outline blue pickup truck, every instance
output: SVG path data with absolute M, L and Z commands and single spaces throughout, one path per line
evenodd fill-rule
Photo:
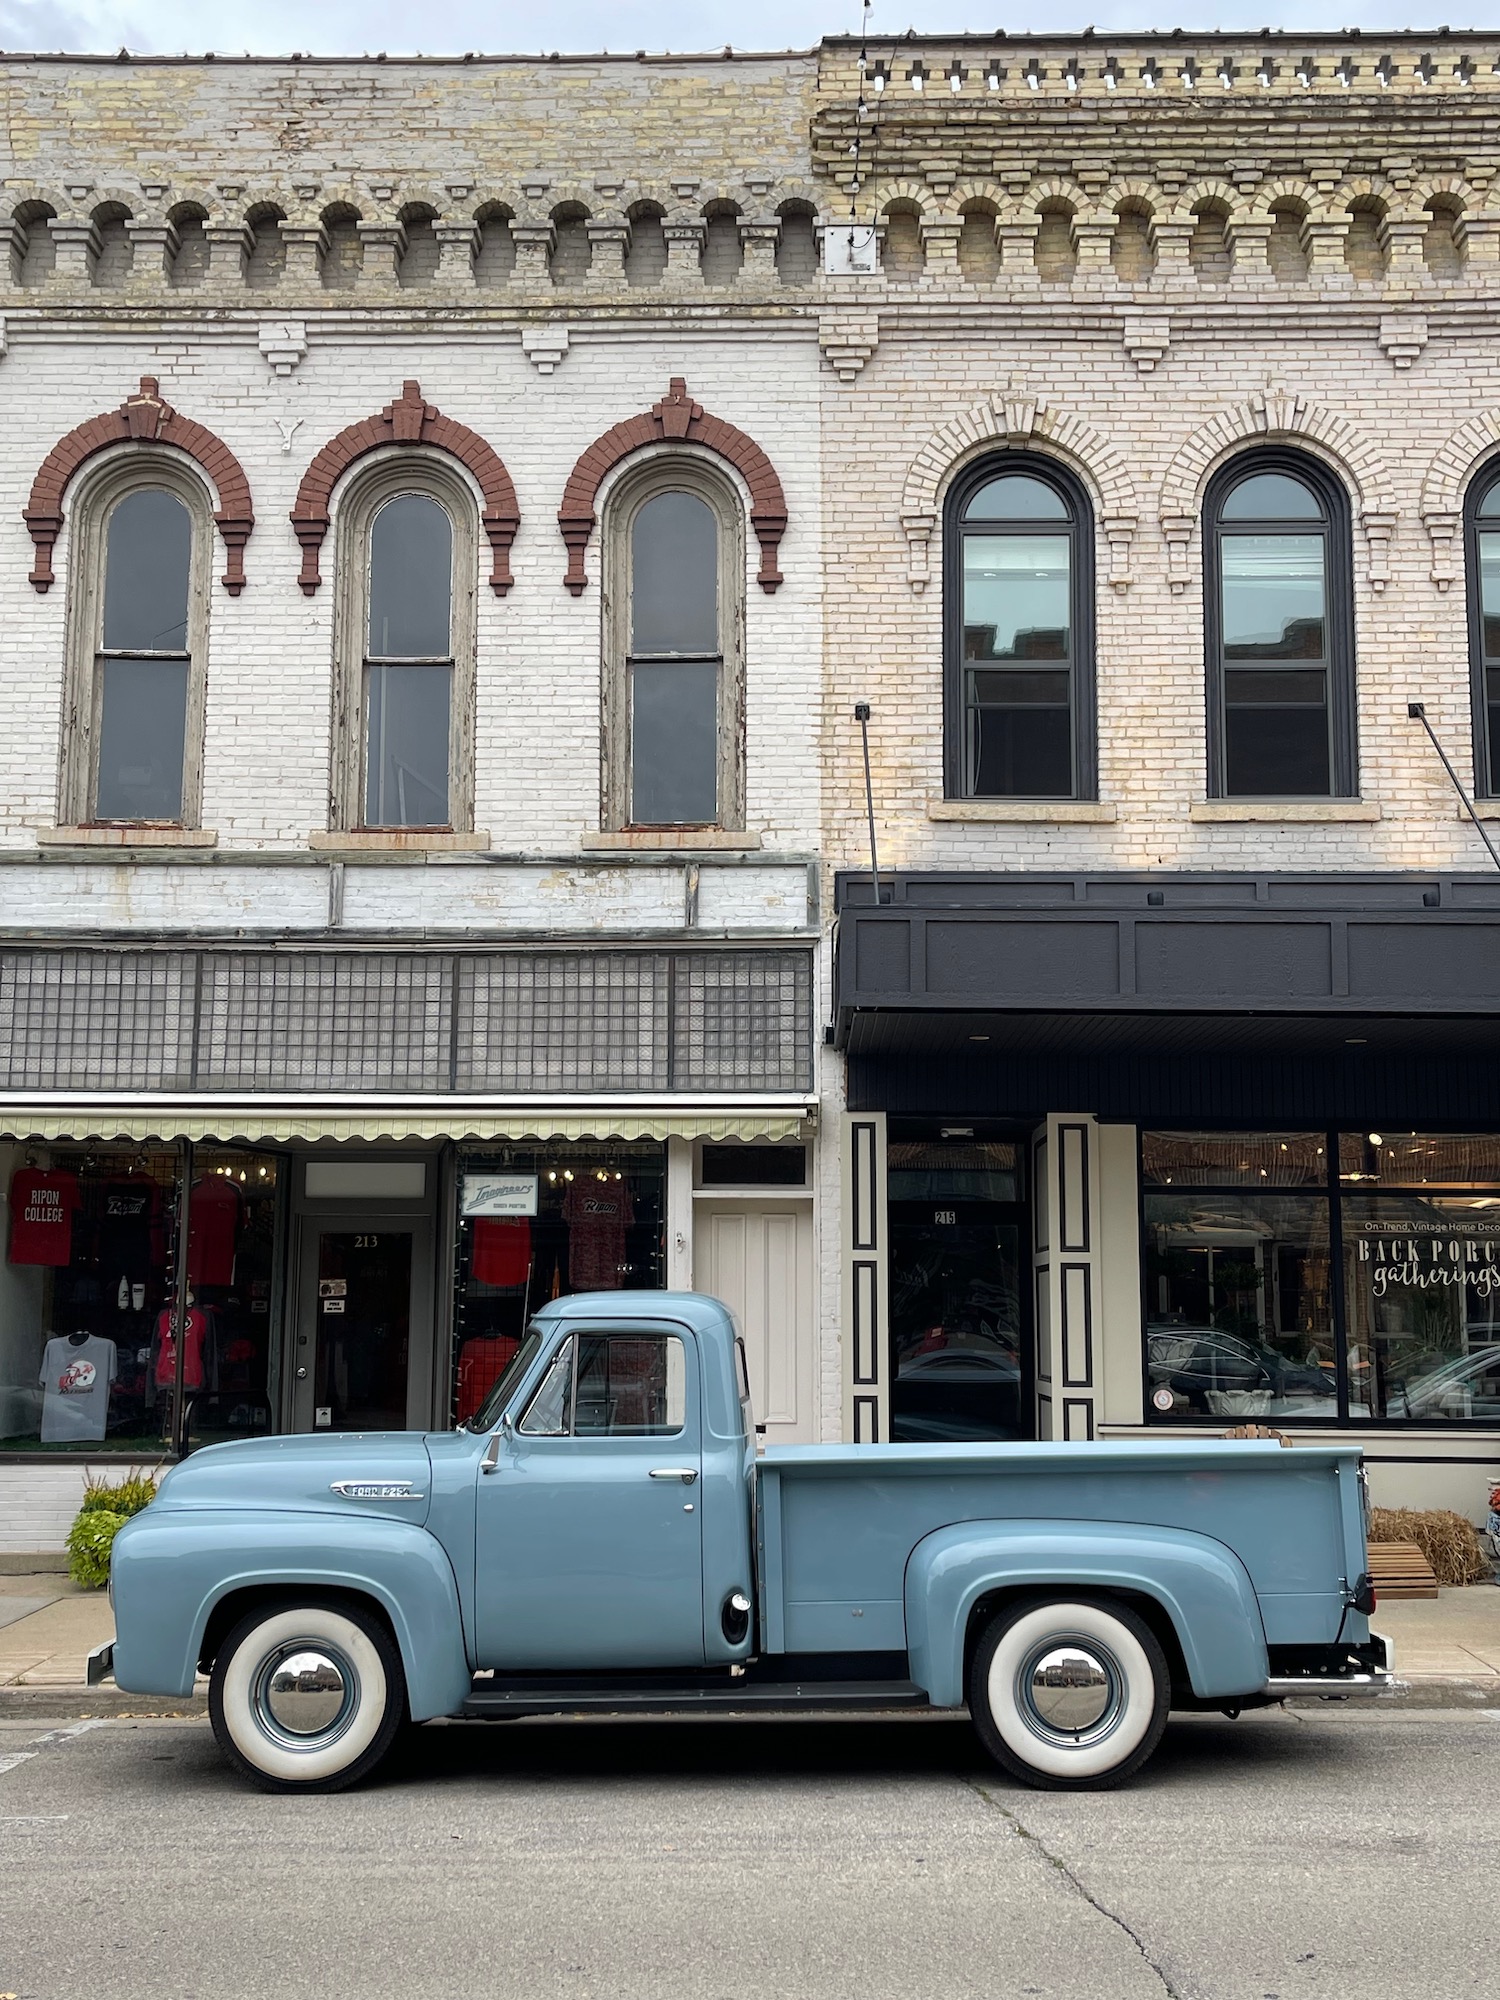
M 691 1294 L 635 1293 L 569 1297 L 543 1308 L 481 1411 L 458 1432 L 295 1436 L 206 1448 L 169 1472 L 152 1507 L 125 1525 L 114 1546 L 112 1589 L 118 1638 L 97 1667 L 132 1692 L 183 1696 L 208 1672 L 212 1723 L 224 1755 L 251 1780 L 273 1791 L 338 1790 L 371 1772 L 407 1721 L 557 1714 L 967 1708 L 985 1747 L 1014 1778 L 1043 1787 L 1118 1784 L 1151 1756 L 1172 1707 L 1237 1711 L 1298 1693 L 1345 1697 L 1392 1686 L 1387 1644 L 1370 1633 L 1363 1476 L 1356 1448 L 1279 1449 L 1274 1441 L 758 1447 L 733 1318 L 717 1301 Z

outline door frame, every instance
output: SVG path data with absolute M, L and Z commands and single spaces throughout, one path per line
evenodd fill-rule
M 440 1165 L 437 1154 L 354 1154 L 343 1148 L 335 1157 L 339 1162 L 424 1164 L 426 1170 L 423 1194 L 409 1197 L 385 1195 L 324 1197 L 307 1195 L 307 1164 L 328 1164 L 329 1154 L 304 1154 L 297 1159 L 293 1180 L 293 1208 L 285 1319 L 286 1327 L 279 1416 L 284 1433 L 312 1434 L 310 1401 L 305 1387 L 299 1392 L 298 1368 L 312 1366 L 316 1333 L 316 1291 L 318 1237 L 325 1231 L 344 1233 L 403 1231 L 413 1236 L 405 1428 L 421 1431 L 432 1428 L 434 1351 L 436 1344 L 436 1234 Z

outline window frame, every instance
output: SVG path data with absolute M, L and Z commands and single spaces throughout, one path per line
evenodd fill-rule
M 157 444 L 126 445 L 102 458 L 79 483 L 70 508 L 65 693 L 58 794 L 59 825 L 72 827 L 139 826 L 188 832 L 201 827 L 209 626 L 215 529 L 213 495 L 189 462 Z M 168 492 L 188 509 L 190 529 L 186 648 L 189 664 L 184 730 L 182 808 L 178 818 L 145 820 L 101 819 L 96 813 L 103 696 L 102 658 L 108 523 L 117 505 L 136 492 L 155 489 Z
M 696 831 L 744 831 L 745 821 L 746 674 L 745 670 L 746 506 L 743 496 L 721 467 L 692 452 L 671 448 L 632 465 L 612 486 L 602 505 L 601 829 L 614 832 L 640 830 L 689 838 Z M 647 502 L 669 491 L 688 492 L 709 506 L 718 525 L 718 608 L 721 663 L 718 708 L 717 817 L 711 822 L 635 822 L 631 817 L 631 588 L 634 521 Z
M 329 809 L 330 830 L 413 835 L 472 832 L 474 825 L 479 498 L 458 469 L 438 455 L 399 446 L 363 461 L 338 499 L 335 524 L 337 580 Z M 385 503 L 406 495 L 420 496 L 445 508 L 452 530 L 451 612 L 452 682 L 449 713 L 449 818 L 446 824 L 407 828 L 369 825 L 365 817 L 367 702 L 365 680 L 370 592 L 370 551 L 374 520 Z
M 1500 487 L 1500 456 L 1493 456 L 1476 469 L 1468 484 L 1463 502 L 1464 567 L 1471 689 L 1471 718 L 1475 797 L 1486 799 L 1500 798 L 1500 768 L 1493 768 L 1490 752 L 1486 693 L 1481 570 L 1479 556 L 1479 537 L 1482 532 L 1493 532 L 1500 538 L 1500 515 L 1493 516 L 1493 527 L 1481 522 L 1479 511 L 1485 499 Z
M 1031 447 L 1009 446 L 987 451 L 964 466 L 948 487 L 943 510 L 944 797 L 950 800 L 1092 802 L 1098 799 L 1097 641 L 1095 590 L 1096 519 L 1092 500 L 1081 479 L 1066 465 Z M 1029 531 L 1034 534 L 1066 533 L 1070 543 L 1070 708 L 1073 788 L 1066 794 L 977 794 L 967 788 L 967 767 L 962 555 L 967 505 L 985 485 L 1002 476 L 1033 476 L 1056 492 L 1068 514 L 1065 524 L 1039 522 Z M 1000 532 L 1026 533 L 1020 526 Z
M 1235 453 L 1215 471 L 1205 490 L 1202 511 L 1204 656 L 1207 739 L 1207 797 L 1214 799 L 1292 800 L 1297 799 L 1353 800 L 1359 797 L 1351 500 L 1343 481 L 1318 459 L 1295 449 L 1272 445 Z M 1227 786 L 1221 549 L 1223 537 L 1223 505 L 1230 492 L 1245 480 L 1261 473 L 1281 473 L 1309 487 L 1323 509 L 1322 522 L 1250 523 L 1249 532 L 1319 533 L 1324 544 L 1325 644 L 1329 754 L 1329 790 L 1319 793 L 1230 792 Z M 1237 524 L 1230 534 L 1244 532 Z

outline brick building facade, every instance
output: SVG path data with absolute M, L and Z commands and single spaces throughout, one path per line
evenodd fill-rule
M 759 1406 L 781 1438 L 1068 1434 L 1241 1420 L 1364 1433 L 1385 1487 L 1474 1509 L 1500 1430 L 1499 1348 L 1480 1281 L 1365 1293 L 1367 1267 L 1493 1257 L 1482 1219 L 1500 1190 L 1491 1014 L 1500 883 L 1409 702 L 1420 701 L 1484 816 L 1497 815 L 1479 589 L 1500 409 L 1490 310 L 1500 279 L 1500 45 L 1485 37 L 1097 37 L 923 41 L 772 57 L 536 61 L 8 61 L 5 296 L 8 671 L 0 679 L 1 1108 L 10 1185 L 70 1222 L 40 1262 L 0 1268 L 1 1484 L 33 1509 L 13 1535 L 50 1534 L 77 1481 L 23 1460 L 380 1415 L 428 1424 L 462 1413 L 535 1294 L 588 1277 L 722 1289 L 747 1319 Z M 143 486 L 188 538 L 182 643 L 111 643 L 110 522 Z M 452 589 L 437 650 L 375 644 L 374 539 L 407 503 L 449 521 Z M 717 595 L 696 636 L 631 623 L 653 590 L 648 508 L 716 552 Z M 57 1436 L 42 1378 L 85 1339 L 114 1347 L 105 1432 Z M 422 759 L 381 748 L 428 672 L 445 676 L 438 804 Z M 109 704 L 153 675 L 182 752 L 165 777 Z M 880 889 L 871 884 L 857 703 L 867 703 Z M 240 1189 L 231 1249 L 208 1252 L 216 1180 Z M 1276 480 L 1285 515 L 1244 515 L 1241 476 Z M 378 1383 L 357 1354 L 353 1323 L 380 1328 Z M 1253 625 L 1266 591 L 1292 608 L 1269 637 Z M 1419 1195 L 1407 1155 L 1447 1178 Z M 394 1283 L 407 1318 L 370 1315 Z

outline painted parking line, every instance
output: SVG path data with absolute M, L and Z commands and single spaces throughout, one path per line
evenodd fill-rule
M 56 1747 L 92 1730 L 106 1725 L 108 1718 L 99 1717 L 86 1719 L 45 1732 L 34 1739 L 26 1749 L 0 1756 L 0 1777 L 5 1775 L 44 1750 Z

